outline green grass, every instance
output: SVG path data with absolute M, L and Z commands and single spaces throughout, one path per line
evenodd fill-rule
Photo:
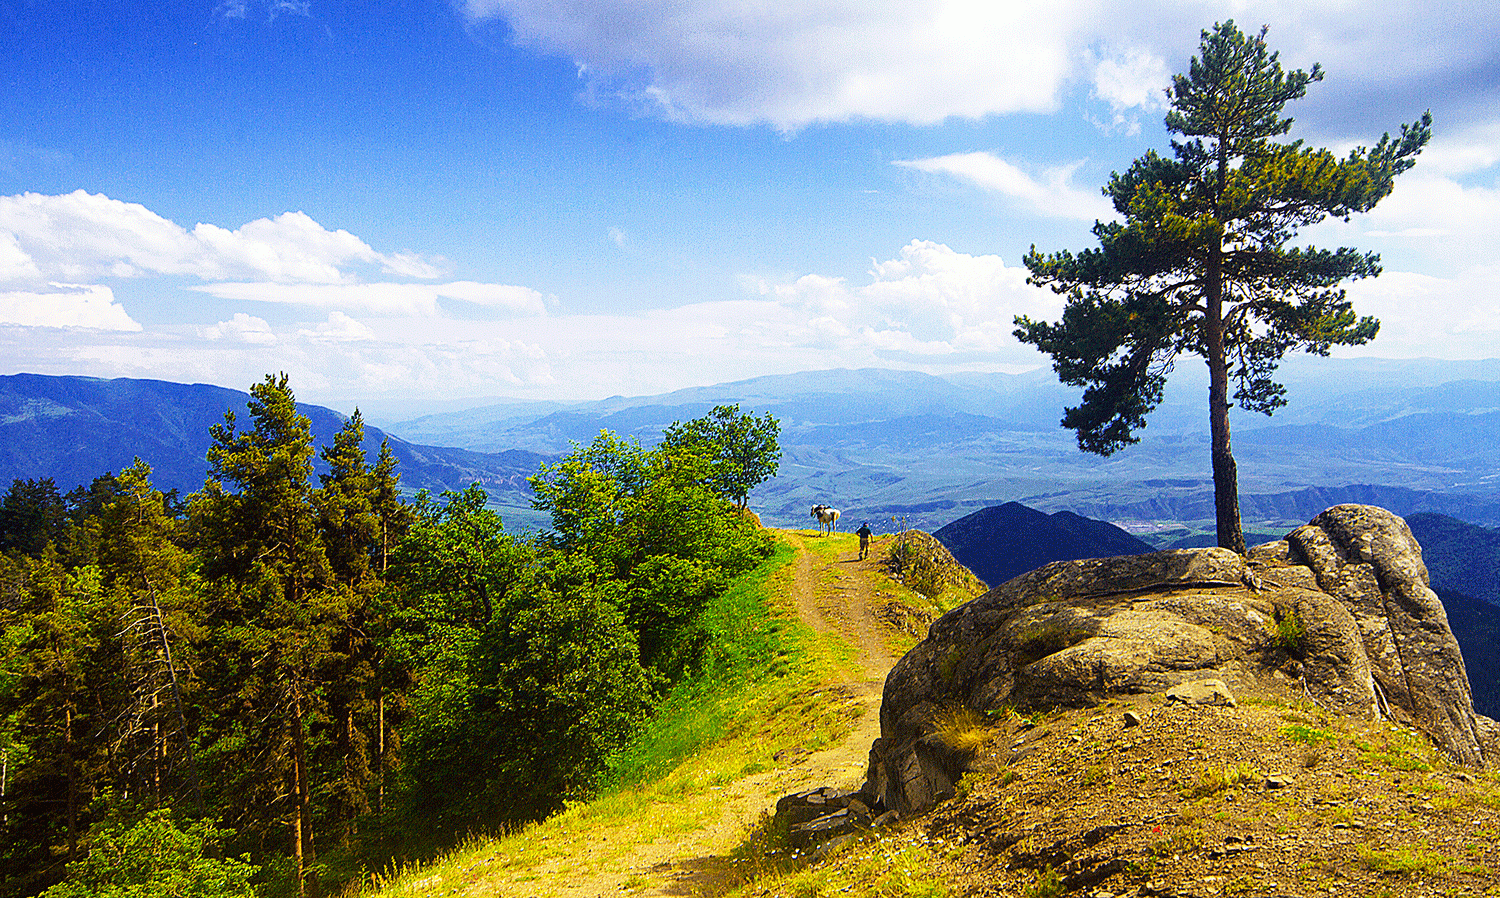
M 1321 745 L 1333 742 L 1337 739 L 1333 734 L 1325 730 L 1303 724 L 1293 724 L 1281 728 L 1280 732 L 1283 737 L 1294 743 L 1315 747 Z
M 556 881 L 560 871 L 582 876 L 609 870 L 635 845 L 699 830 L 720 812 L 717 804 L 700 798 L 744 775 L 776 766 L 775 753 L 788 748 L 811 750 L 842 738 L 853 722 L 848 709 L 819 698 L 821 686 L 852 657 L 852 649 L 826 636 L 816 638 L 797 618 L 791 594 L 793 549 L 781 541 L 769 559 L 737 580 L 704 611 L 701 621 L 712 649 L 691 676 L 670 691 L 631 747 L 613 759 L 607 781 L 593 800 L 569 803 L 564 810 L 541 822 L 494 838 L 475 838 L 429 865 L 402 864 L 370 878 L 362 894 L 384 898 L 419 898 L 463 892 L 504 895 L 547 894 L 539 885 Z
M 1438 757 L 1435 752 L 1416 732 L 1394 728 L 1380 746 L 1362 742 L 1355 743 L 1361 754 L 1360 759 L 1363 766 L 1367 768 L 1382 766 L 1393 769 L 1414 772 L 1431 772 Z
M 789 545 L 779 542 L 774 554 L 754 571 L 737 579 L 726 592 L 706 608 L 700 622 L 707 635 L 708 653 L 694 675 L 673 687 L 631 747 L 613 760 L 607 784 L 615 788 L 634 786 L 656 779 L 731 729 L 744 710 L 743 694 L 754 683 L 781 682 L 807 672 L 797 670 L 802 638 L 798 624 L 775 615 L 764 586 L 771 574 L 789 565 L 796 554 Z
M 1358 852 L 1360 859 L 1369 869 L 1384 874 L 1404 876 L 1418 875 L 1427 876 L 1448 876 L 1452 872 L 1449 858 L 1420 848 L 1397 848 L 1381 850 L 1359 845 Z
M 931 843 L 915 834 L 905 836 L 866 840 L 847 846 L 838 853 L 839 863 L 807 867 L 781 877 L 785 892 L 795 898 L 948 898 L 950 891 L 936 870 L 940 856 Z
M 1243 761 L 1237 764 L 1220 767 L 1207 767 L 1201 771 L 1194 782 L 1183 790 L 1184 797 L 1195 799 L 1207 797 L 1242 784 L 1256 782 L 1260 775 L 1252 766 Z

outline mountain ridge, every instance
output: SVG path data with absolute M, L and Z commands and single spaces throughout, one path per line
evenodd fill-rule
M 830 504 L 878 524 L 896 517 L 930 532 L 980 508 L 1013 500 L 1046 512 L 1066 511 L 1136 527 L 1134 522 L 1212 522 L 1212 490 L 1199 373 L 1189 368 L 1173 375 L 1162 405 L 1150 417 L 1139 443 L 1106 458 L 1082 453 L 1057 418 L 1078 397 L 1044 370 L 1018 374 L 975 373 L 945 377 L 887 369 L 813 371 L 763 377 L 645 397 L 613 397 L 586 403 L 512 402 L 425 416 L 397 425 L 366 420 L 372 433 L 398 434 L 407 447 L 405 487 L 452 488 L 478 478 L 513 520 L 537 524 L 524 478 L 541 463 L 597 436 L 602 428 L 651 446 L 668 425 L 729 402 L 781 420 L 782 461 L 779 475 L 751 492 L 751 503 L 769 525 L 799 527 L 812 504 Z M 1500 525 L 1500 412 L 1500 359 L 1460 363 L 1325 359 L 1285 365 L 1290 405 L 1273 418 L 1235 416 L 1242 510 L 1247 530 L 1260 533 L 1303 522 L 1328 505 L 1348 501 L 1378 504 L 1404 515 L 1432 511 L 1479 524 Z M 148 457 L 167 486 L 197 489 L 209 425 L 245 394 L 215 386 L 154 383 L 159 405 L 182 402 L 182 412 L 147 408 L 137 416 L 122 407 L 100 416 L 62 414 L 72 406 L 41 387 L 42 375 L 12 375 L 0 384 L 0 435 L 12 449 L 0 452 L 0 477 L 54 476 L 76 482 L 130 462 L 125 444 L 165 453 L 153 439 L 172 440 L 187 463 Z M 69 389 L 100 391 L 117 382 L 75 377 Z M 315 428 L 321 441 L 339 413 L 328 410 Z M 59 446 L 73 452 L 71 469 L 58 462 Z M 88 446 L 121 451 L 103 461 Z
M 206 454 L 212 442 L 209 425 L 223 422 L 225 410 L 233 410 L 241 428 L 251 422 L 246 405 L 250 393 L 209 385 L 129 378 L 109 379 L 22 374 L 0 376 L 0 483 L 50 476 L 62 492 L 107 472 L 119 473 L 138 456 L 152 466 L 152 479 L 157 488 L 188 493 L 202 488 L 208 473 Z M 388 438 L 406 491 L 461 489 L 473 482 L 480 482 L 498 503 L 529 507 L 530 489 L 526 478 L 552 457 L 517 449 L 491 453 L 413 443 L 366 423 L 364 447 L 372 464 L 382 440 Z M 314 439 L 319 446 L 328 445 L 348 418 L 331 409 L 298 402 L 298 410 L 309 418 Z

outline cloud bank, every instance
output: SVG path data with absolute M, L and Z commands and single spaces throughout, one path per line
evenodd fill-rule
M 79 190 L 59 197 L 32 193 L 0 197 L 0 323 L 30 327 L 76 327 L 135 332 L 142 328 L 101 280 L 188 279 L 204 282 L 190 288 L 226 301 L 265 303 L 388 316 L 436 316 L 450 311 L 516 315 L 545 315 L 545 297 L 528 287 L 467 281 L 420 283 L 366 280 L 366 275 L 432 280 L 444 273 L 432 260 L 412 252 L 382 253 L 346 230 L 329 230 L 301 211 L 254 220 L 233 230 L 205 222 L 186 229 L 142 206 Z M 219 336 L 244 340 L 246 321 L 259 322 L 257 334 L 268 335 L 264 319 L 236 316 L 219 325 Z M 334 331 L 353 332 L 347 319 Z M 248 342 L 271 343 L 264 335 Z
M 976 118 L 996 112 L 1047 111 L 1056 106 L 1058 88 L 1076 64 L 1071 48 L 1079 25 L 1100 8 L 1098 3 L 1058 0 L 1044 15 L 1023 4 L 945 1 L 919 6 L 900 0 L 812 0 L 787 5 L 737 0 L 695 0 L 666 4 L 650 0 L 466 0 L 461 7 L 473 22 L 503 20 L 519 44 L 573 59 L 593 91 L 621 96 L 670 119 L 730 125 L 769 124 L 788 131 L 810 124 L 863 118 L 929 124 L 951 117 Z
M 1304 68 L 1319 60 L 1339 79 L 1329 90 L 1391 94 L 1398 83 L 1418 96 L 1480 91 L 1500 74 L 1500 59 L 1490 49 L 1500 44 L 1500 9 L 1458 0 L 1429 3 L 1401 0 L 1351 15 L 1349 4 L 1332 0 L 1239 0 L 1231 8 L 1204 0 L 1132 7 L 1128 13 L 1097 0 L 1060 0 L 1041 12 L 1027 4 L 978 0 L 816 0 L 780 5 L 748 0 L 463 0 L 459 7 L 474 24 L 500 23 L 518 45 L 573 60 L 590 95 L 615 97 L 669 119 L 727 125 L 767 124 L 789 132 L 812 124 L 864 119 L 925 125 L 948 119 L 1053 110 L 1075 84 L 1101 104 L 1100 126 L 1128 133 L 1137 126 L 1136 112 L 1158 110 L 1169 72 L 1183 69 L 1202 29 L 1231 16 L 1248 31 L 1267 23 L 1287 65 Z

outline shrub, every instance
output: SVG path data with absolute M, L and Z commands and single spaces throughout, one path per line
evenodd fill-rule
M 91 834 L 88 854 L 83 859 L 69 864 L 67 879 L 43 892 L 43 898 L 221 898 L 253 898 L 255 891 L 249 882 L 259 869 L 245 860 L 208 857 L 226 835 L 206 821 L 198 821 L 179 829 L 168 810 L 156 810 L 132 826 L 119 822 L 104 824 Z
M 1284 650 L 1296 657 L 1302 657 L 1306 635 L 1306 627 L 1295 609 L 1282 610 L 1278 608 L 1273 630 L 1273 641 Z

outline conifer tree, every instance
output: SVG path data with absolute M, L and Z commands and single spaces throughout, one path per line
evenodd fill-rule
M 233 781 L 233 799 L 251 819 L 286 806 L 299 896 L 305 892 L 309 871 L 316 864 L 309 724 L 323 712 L 315 675 L 337 627 L 324 600 L 332 572 L 320 537 L 311 481 L 314 448 L 308 418 L 299 413 L 285 372 L 252 386 L 248 406 L 255 425 L 250 431 L 237 431 L 234 410 L 226 411 L 225 422 L 211 427 L 212 443 L 208 452 L 210 479 L 190 505 L 190 520 L 200 548 L 205 576 L 216 590 L 215 681 L 223 694 L 225 713 L 214 750 L 222 773 Z
M 330 472 L 320 475 L 321 486 L 315 498 L 319 511 L 324 544 L 335 580 L 353 588 L 371 574 L 371 553 L 379 537 L 380 522 L 376 509 L 376 474 L 368 467 L 363 447 L 364 429 L 361 413 L 357 410 L 335 436 L 332 446 L 324 446 L 320 453 Z
M 130 701 L 120 714 L 115 754 L 125 779 L 158 806 L 180 788 L 184 799 L 200 818 L 205 812 L 194 739 L 184 696 L 192 687 L 185 656 L 191 657 L 191 638 L 200 635 L 196 602 L 189 576 L 191 556 L 176 544 L 178 523 L 167 515 L 163 494 L 150 486 L 150 466 L 138 458 L 115 479 L 115 497 L 100 510 L 98 561 L 110 600 L 122 615 L 122 653 L 129 675 Z
M 0 551 L 14 551 L 33 556 L 40 555 L 48 543 L 54 542 L 62 535 L 66 522 L 66 503 L 58 491 L 53 478 L 15 479 L 4 496 L 0 498 Z
M 408 530 L 415 518 L 412 509 L 401 500 L 399 489 L 400 474 L 396 470 L 396 460 L 389 444 L 389 438 L 384 438 L 373 472 L 374 484 L 372 498 L 373 507 L 379 521 L 379 535 L 373 563 L 382 578 L 388 570 L 391 552 Z
M 1017 317 L 1016 337 L 1048 353 L 1062 382 L 1085 387 L 1080 406 L 1068 409 L 1061 423 L 1076 432 L 1080 449 L 1106 455 L 1138 439 L 1134 433 L 1160 401 L 1172 362 L 1183 352 L 1203 356 L 1210 372 L 1209 406 L 1219 546 L 1244 552 L 1228 419 L 1230 380 L 1240 407 L 1269 414 L 1284 403 L 1284 389 L 1271 378 L 1278 363 L 1293 348 L 1325 356 L 1334 345 L 1361 345 L 1376 336 L 1377 320 L 1357 317 L 1341 283 L 1379 274 L 1378 254 L 1289 246 L 1301 227 L 1369 210 L 1392 191 L 1395 176 L 1410 168 L 1430 136 L 1430 115 L 1340 159 L 1328 151 L 1279 140 L 1293 125 L 1281 110 L 1324 76 L 1320 67 L 1285 72 L 1261 34 L 1247 37 L 1230 21 L 1203 33 L 1200 51 L 1186 75 L 1173 76 L 1166 127 L 1174 135 L 1171 159 L 1149 151 L 1122 174 L 1114 173 L 1104 191 L 1124 221 L 1094 224 L 1098 249 L 1026 255 L 1032 281 L 1069 297 L 1061 321 L 1053 324 Z

